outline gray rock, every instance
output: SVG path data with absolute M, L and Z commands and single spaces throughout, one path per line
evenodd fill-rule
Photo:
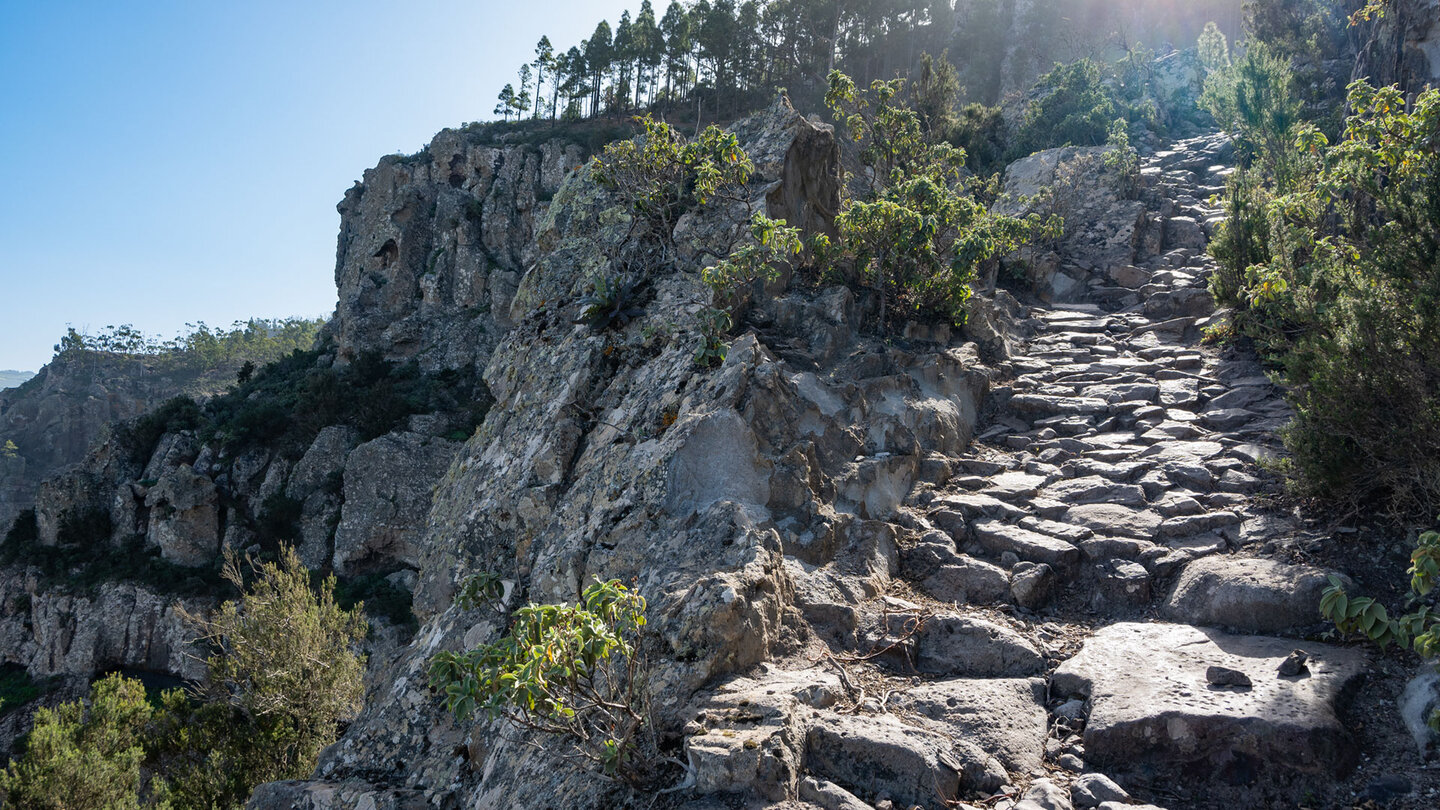
M 817 805 L 826 810 L 873 810 L 872 806 L 862 801 L 853 794 L 836 784 L 827 780 L 806 777 L 800 781 L 798 795 L 801 800 Z
M 1440 711 L 1440 669 L 1433 665 L 1426 665 L 1408 682 L 1398 700 L 1398 706 L 1402 721 L 1410 733 L 1422 759 L 1430 759 L 1440 752 L 1440 733 L 1430 727 L 1429 720 L 1435 712 Z
M 1071 797 L 1069 791 L 1049 778 L 1041 778 L 1033 781 L 1024 793 L 1020 802 L 1015 806 L 1015 810 L 1072 810 Z
M 1218 625 L 1255 633 L 1276 633 L 1291 632 L 1320 622 L 1319 604 L 1322 593 L 1329 584 L 1327 571 L 1310 566 L 1290 565 L 1267 560 L 1219 556 L 1201 559 L 1187 564 L 1164 608 L 1165 615 L 1175 620 L 1202 625 Z
M 941 566 L 931 575 L 920 581 L 921 588 L 937 599 L 958 604 L 989 604 L 1002 600 L 1010 591 L 1009 577 L 1003 569 L 989 563 L 962 555 L 958 562 Z
M 419 559 L 415 545 L 423 534 L 423 527 L 430 511 L 432 490 L 450 466 L 460 445 L 455 443 L 418 434 L 396 433 L 381 437 L 355 448 L 347 458 L 344 474 L 344 503 L 335 533 L 333 564 L 338 574 L 346 575 L 403 564 L 417 568 Z
M 1071 784 L 1071 795 L 1076 807 L 1086 810 L 1097 807 L 1105 802 L 1128 802 L 1130 798 L 1128 793 L 1107 776 L 1097 773 L 1089 773 L 1077 777 Z
M 1336 704 L 1364 671 L 1365 655 L 1359 650 L 1312 644 L 1311 677 L 1288 681 L 1270 676 L 1293 648 L 1289 640 L 1256 636 L 1239 636 L 1182 625 L 1122 623 L 1103 628 L 1087 641 L 1079 654 L 1062 664 L 1052 677 L 1052 692 L 1089 697 L 1091 710 L 1084 736 L 1087 757 L 1105 766 L 1120 768 L 1205 766 L 1203 772 L 1218 780 L 1252 772 L 1253 766 L 1327 774 L 1344 771 L 1356 761 L 1357 751 L 1335 712 Z M 1213 689 L 1204 677 L 1208 666 L 1222 666 L 1254 674 L 1253 690 Z
M 1227 687 L 1235 687 L 1247 689 L 1251 688 L 1253 684 L 1248 675 L 1243 671 L 1227 667 L 1213 665 L 1206 668 L 1206 681 L 1214 686 Z
M 1054 483 L 1044 490 L 1045 497 L 1068 504 L 1088 504 L 1103 503 L 1139 506 L 1146 502 L 1145 494 L 1141 488 L 1132 484 L 1120 484 L 1099 476 L 1087 476 Z
M 1089 528 L 1098 535 L 1120 536 L 1148 541 L 1154 539 L 1162 519 L 1153 511 L 1111 504 L 1088 504 L 1070 507 L 1064 517 L 1066 522 Z
M 902 723 L 891 717 L 842 716 L 822 712 L 807 733 L 807 769 L 863 795 L 886 793 L 898 802 L 938 810 L 971 790 L 993 790 L 1007 779 L 1003 766 L 973 745 Z
M 1037 610 L 1049 603 L 1055 586 L 1056 578 L 1053 568 L 1044 563 L 1020 563 L 1013 569 L 1010 581 L 1010 595 L 1015 604 L 1031 610 Z
M 1096 607 L 1132 608 L 1148 605 L 1151 597 L 1151 576 L 1144 566 L 1132 561 L 1117 558 L 1108 560 L 1096 567 L 1095 592 L 1094 603 Z
M 145 504 L 151 511 L 147 542 L 159 548 L 165 559 L 180 565 L 195 567 L 210 564 L 219 555 L 219 497 L 214 483 L 208 477 L 198 474 L 188 465 L 181 466 L 165 474 L 147 494 Z
M 971 740 L 984 750 L 991 753 L 1009 770 L 1016 773 L 1026 773 L 1042 765 L 1048 721 L 1044 707 L 1045 681 L 1040 678 L 989 678 L 983 679 L 956 679 L 927 682 L 893 694 L 890 702 L 898 708 L 935 722 L 934 728 L 958 739 Z
M 923 672 L 940 675 L 974 677 L 1020 677 L 1039 674 L 1044 669 L 1044 659 L 1032 644 L 1013 631 L 992 622 L 960 615 L 939 615 L 930 619 L 918 635 L 916 665 Z
M 1014 553 L 1022 560 L 1045 563 L 1062 570 L 1069 570 L 1079 563 L 1081 556 L 1079 549 L 1063 540 L 992 520 L 982 520 L 974 523 L 971 528 L 973 539 L 991 553 L 998 555 L 1008 551 Z

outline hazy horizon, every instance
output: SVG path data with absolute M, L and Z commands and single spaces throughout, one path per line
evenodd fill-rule
M 0 327 L 0 368 L 39 370 L 68 326 L 88 332 L 123 323 L 168 338 L 196 321 L 220 327 L 245 318 L 328 317 L 335 306 L 334 256 L 339 220 L 335 207 L 347 189 L 385 154 L 417 152 L 439 129 L 491 117 L 497 91 L 532 54 L 541 34 L 567 48 L 638 2 L 562 0 L 546 4 L 543 16 L 528 6 L 455 0 L 283 3 L 267 0 L 228 7 L 163 0 L 138 7 L 97 2 L 0 7 L 0 143 L 6 154 L 0 175 L 0 237 L 12 252 L 4 284 L 11 307 Z

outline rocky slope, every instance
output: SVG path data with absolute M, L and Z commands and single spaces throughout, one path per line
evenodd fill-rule
M 423 540 L 415 607 L 424 624 L 411 645 L 380 664 L 363 715 L 323 757 L 313 781 L 262 786 L 252 808 L 427 807 L 943 807 L 970 800 L 1014 808 L 1120 807 L 1135 797 L 1173 807 L 1281 805 L 1307 796 L 1342 803 L 1376 774 L 1357 765 L 1363 748 L 1406 777 L 1379 784 L 1423 807 L 1437 787 L 1408 738 L 1358 732 L 1347 709 L 1370 665 L 1365 651 L 1315 640 L 1325 569 L 1296 562 L 1328 539 L 1272 500 L 1278 484 L 1258 464 L 1279 452 L 1275 433 L 1289 411 L 1254 359 L 1200 343 L 1202 327 L 1219 322 L 1204 284 L 1211 267 L 1203 249 L 1220 213 L 1205 201 L 1220 188 L 1231 146 L 1212 135 L 1149 156 L 1133 195 L 1091 150 L 1055 150 L 1011 167 L 1012 191 L 1045 185 L 1075 223 L 1058 242 L 1013 258 L 999 272 L 1023 281 L 1028 307 L 1000 290 L 979 305 L 966 335 L 911 325 L 904 340 L 874 341 L 863 328 L 873 304 L 845 289 L 799 285 L 755 307 L 721 368 L 702 372 L 690 361 L 694 338 L 673 331 L 704 298 L 688 267 L 656 274 L 643 316 L 623 330 L 598 333 L 570 322 L 570 309 L 625 218 L 580 174 L 563 185 L 536 236 L 541 252 L 523 278 L 484 376 L 498 403 L 438 487 Z M 649 695 L 663 749 L 677 759 L 671 792 L 641 796 L 575 767 L 557 746 L 502 722 L 454 721 L 425 686 L 432 653 L 497 639 L 505 629 L 493 614 L 452 604 L 457 582 L 475 571 L 497 571 L 510 585 L 509 603 L 573 601 L 591 576 L 631 581 L 650 600 Z M 764 170 L 753 197 L 766 200 L 783 176 L 830 177 L 828 134 L 780 106 L 741 130 Z M 833 211 L 829 185 L 814 182 L 805 208 Z M 1401 727 L 1392 706 L 1375 726 Z
M 1064 236 L 1006 259 L 963 330 L 919 323 L 884 341 L 873 335 L 875 300 L 800 274 L 754 298 L 718 368 L 697 367 L 695 313 L 711 302 L 693 257 L 642 273 L 634 322 L 606 331 L 575 323 L 578 305 L 626 235 L 630 213 L 594 184 L 573 146 L 491 145 L 462 133 L 444 133 L 418 157 L 383 161 L 341 204 L 337 320 L 308 373 L 410 360 L 437 380 L 477 372 L 494 404 L 472 436 L 454 436 L 455 413 L 418 413 L 376 437 L 344 423 L 325 426 L 299 446 L 235 446 L 179 430 L 137 454 L 106 444 L 40 490 L 30 550 L 149 553 L 159 570 L 204 572 L 222 548 L 256 548 L 282 523 L 315 567 L 376 576 L 411 591 L 420 626 L 411 638 L 387 632 L 373 645 L 366 708 L 307 781 L 261 786 L 252 808 L 586 807 L 911 807 L 1114 808 L 1136 799 L 1174 808 L 1347 802 L 1380 775 L 1408 779 L 1398 806 L 1430 806 L 1438 786 L 1394 712 L 1397 678 L 1358 649 L 1317 640 L 1321 551 L 1334 541 L 1282 503 L 1261 462 L 1279 453 L 1275 432 L 1289 412 L 1254 359 L 1201 343 L 1203 327 L 1223 322 L 1205 288 L 1217 193 L 1233 149 L 1222 136 L 1197 137 L 1148 156 L 1136 179 L 1119 176 L 1100 150 L 1053 149 L 1010 167 L 1008 211 L 1041 204 L 1069 222 Z M 458 583 L 484 570 L 507 581 L 507 604 L 573 601 L 594 576 L 629 581 L 649 600 L 647 695 L 672 791 L 640 793 L 579 768 L 562 745 L 498 721 L 453 719 L 425 683 L 433 653 L 499 639 L 503 617 L 453 603 Z M 76 591 L 21 563 L 0 575 L 0 661 L 75 680 L 114 667 L 184 676 L 169 584 L 143 579 Z M 827 230 L 840 201 L 834 133 L 781 102 L 735 127 L 758 170 L 733 216 L 755 207 L 813 230 Z M 712 215 L 682 219 L 674 234 L 685 258 L 719 226 Z M 1435 685 L 1420 679 L 1408 707 L 1418 717 Z M 1357 724 L 1352 699 L 1369 708 L 1368 725 Z
M 16 446 L 15 456 L 0 456 L 0 525 L 8 528 L 19 512 L 33 504 L 39 484 L 51 474 L 81 461 L 90 447 L 114 423 L 135 418 L 181 392 L 214 393 L 234 381 L 234 368 L 218 369 L 212 374 L 200 375 L 192 369 L 171 369 L 162 364 L 132 357 L 98 352 L 67 352 L 58 355 L 37 374 L 20 386 L 0 391 L 0 444 L 11 440 Z

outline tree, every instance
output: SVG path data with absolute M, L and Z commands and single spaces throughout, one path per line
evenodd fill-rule
M 493 112 L 496 116 L 503 116 L 504 120 L 508 121 L 510 115 L 514 112 L 517 98 L 513 85 L 507 83 L 498 95 L 498 102 Z
M 551 83 L 553 88 L 558 88 L 558 83 L 554 74 L 555 60 L 555 53 L 548 36 L 542 36 L 536 45 L 535 52 L 536 57 L 533 63 L 536 72 L 535 77 L 535 100 L 534 117 L 538 119 L 541 114 L 543 96 L 541 88 L 545 79 L 547 70 L 551 71 Z M 553 103 L 552 105 L 552 119 L 553 117 Z
M 1230 65 L 1230 56 L 1227 38 L 1215 22 L 1209 21 L 1205 26 L 1198 40 L 1198 52 L 1200 60 L 1208 74 L 1223 69 Z
M 688 73 L 688 58 L 692 48 L 691 41 L 691 24 L 690 17 L 683 6 L 676 0 L 672 0 L 660 24 L 660 32 L 664 42 L 664 53 L 666 73 L 666 98 L 673 98 L 675 91 L 675 80 L 679 77 L 683 79 Z
M 608 22 L 602 20 L 597 26 L 591 37 L 585 44 L 584 61 L 590 73 L 592 82 L 591 95 L 591 115 L 598 115 L 600 110 L 602 84 L 605 76 L 611 68 L 614 55 L 612 33 Z
M 517 122 L 524 117 L 525 113 L 529 111 L 531 98 L 530 93 L 530 86 L 532 78 L 532 69 L 528 63 L 521 66 L 519 73 L 520 85 L 520 90 L 515 96 L 512 103 Z
M 650 99 L 654 98 L 655 85 L 658 81 L 658 68 L 664 59 L 665 47 L 650 0 L 644 0 L 631 28 L 632 45 L 637 63 L 637 76 L 635 98 L 635 106 L 640 106 L 642 89 L 646 90 Z
M 141 807 L 143 744 L 145 729 L 154 714 L 140 682 L 113 674 L 92 684 L 88 707 L 79 701 L 64 703 L 55 709 L 41 708 L 36 711 L 24 755 L 10 764 L 7 770 L 0 774 L 0 790 L 9 806 L 39 810 L 127 810 Z M 157 782 L 153 787 L 163 793 L 163 784 Z

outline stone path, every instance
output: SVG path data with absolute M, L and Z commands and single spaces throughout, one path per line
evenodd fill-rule
M 1146 208 L 1164 233 L 1160 253 L 1142 266 L 1064 267 L 1067 279 L 1086 276 L 1089 302 L 1032 308 L 1028 344 L 1011 357 L 1006 378 L 991 392 L 993 412 L 946 485 L 914 493 L 897 518 L 915 539 L 898 544 L 899 589 L 884 597 L 878 628 L 855 645 L 884 653 L 811 671 L 804 694 L 765 679 L 730 686 L 689 748 L 703 784 L 762 784 L 793 764 L 804 770 L 800 798 L 824 808 L 956 806 L 959 798 L 998 791 L 985 805 L 1020 810 L 1119 807 L 1131 791 L 1177 809 L 1237 801 L 1259 807 L 1316 777 L 1331 779 L 1353 767 L 1358 753 L 1337 713 L 1367 665 L 1364 651 L 1299 640 L 1322 623 L 1316 609 L 1329 572 L 1265 559 L 1306 536 L 1291 518 L 1265 510 L 1262 495 L 1278 485 L 1256 462 L 1275 456 L 1289 407 L 1257 365 L 1201 343 L 1215 306 L 1205 286 L 1213 264 L 1203 248 L 1221 213 L 1203 201 L 1222 188 L 1229 145 L 1217 135 L 1178 143 L 1144 162 Z M 785 720 L 757 728 L 724 722 L 725 712 L 764 706 Z M 802 763 L 767 764 L 767 759 L 803 728 Z

